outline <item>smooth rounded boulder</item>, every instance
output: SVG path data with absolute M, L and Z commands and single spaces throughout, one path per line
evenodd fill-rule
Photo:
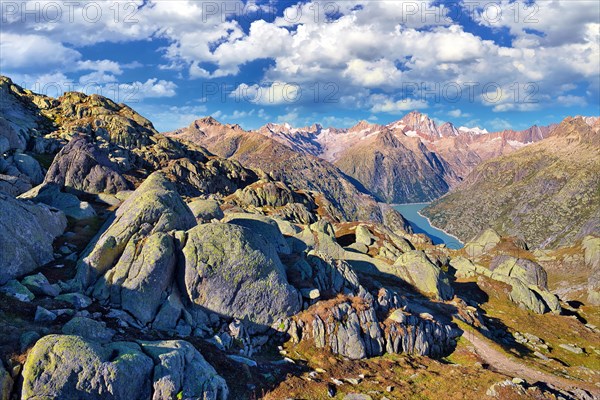
M 185 292 L 192 303 L 225 316 L 242 319 L 246 318 L 258 324 L 269 325 L 279 318 L 292 315 L 301 309 L 301 297 L 295 288 L 288 284 L 283 266 L 272 246 L 267 243 L 264 238 L 241 226 L 223 223 L 214 223 L 197 226 L 187 232 L 188 237 L 183 252 L 185 272 Z

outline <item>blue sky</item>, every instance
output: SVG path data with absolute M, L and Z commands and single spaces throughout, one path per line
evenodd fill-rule
M 479 126 L 489 130 L 518 129 L 557 122 L 569 115 L 599 115 L 600 74 L 600 3 L 595 0 L 561 1 L 445 1 L 350 1 L 274 2 L 158 0 L 61 2 L 53 1 L 1 1 L 2 29 L 0 37 L 0 72 L 27 88 L 53 96 L 69 90 L 99 93 L 132 106 L 163 131 L 185 126 L 200 116 L 212 115 L 223 122 L 238 123 L 249 130 L 270 122 L 288 122 L 298 127 L 318 122 L 325 126 L 348 127 L 363 119 L 378 123 L 392 122 L 415 108 L 440 121 L 450 121 L 459 126 Z

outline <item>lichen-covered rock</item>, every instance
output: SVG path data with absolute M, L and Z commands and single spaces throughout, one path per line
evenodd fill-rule
M 121 174 L 117 165 L 111 161 L 106 153 L 100 149 L 85 136 L 79 136 L 74 138 L 57 154 L 46 175 L 45 182 L 52 182 L 57 184 L 61 187 L 67 187 L 89 193 L 115 193 L 119 191 L 129 189 L 130 185 Z
M 9 281 L 4 285 L 0 288 L 0 292 L 1 292 L 22 302 L 30 302 L 36 297 L 33 293 L 18 281 L 13 279 Z
M 400 310 L 394 310 L 382 322 L 378 318 L 378 314 L 387 314 L 386 308 L 380 308 L 376 313 L 377 304 L 368 297 L 339 298 L 315 305 L 291 320 L 288 324 L 283 324 L 293 341 L 312 340 L 317 348 L 329 347 L 334 353 L 353 359 L 359 359 L 381 355 L 385 353 L 401 353 L 439 357 L 450 353 L 454 347 L 458 331 L 447 325 L 433 319 L 419 316 Z
M 90 218 L 96 216 L 96 213 L 91 205 L 87 202 L 79 200 L 75 195 L 61 192 L 59 185 L 52 183 L 45 183 L 34 188 L 20 195 L 19 198 L 24 199 L 28 199 L 37 203 L 43 203 L 63 211 L 65 215 L 78 220 Z
M 28 276 L 23 279 L 21 283 L 31 291 L 35 295 L 44 295 L 54 297 L 60 295 L 60 287 L 56 284 L 50 284 L 46 277 L 41 273 L 36 274 Z
M 87 296 L 81 293 L 65 293 L 55 297 L 55 300 L 60 301 L 66 302 L 72 306 L 76 309 L 83 309 L 88 307 L 92 304 L 92 300 Z
M 501 274 L 519 279 L 529 285 L 535 285 L 547 291 L 547 274 L 543 267 L 537 263 L 530 260 L 505 255 L 495 256 L 490 265 L 490 270 L 497 274 Z
M 398 276 L 422 292 L 432 294 L 441 299 L 448 300 L 452 298 L 454 293 L 447 276 L 439 267 L 432 263 L 422 251 L 413 250 L 404 254 L 398 258 L 394 264 L 395 271 Z
M 115 334 L 114 330 L 107 328 L 104 322 L 95 321 L 95 320 L 83 317 L 74 317 L 62 327 L 62 332 L 67 335 L 76 335 L 88 340 L 96 342 L 105 343 L 110 342 Z
M 455 269 L 455 276 L 458 278 L 466 278 L 476 276 L 477 274 L 484 275 L 489 277 L 493 274 L 490 270 L 482 266 L 475 264 L 470 260 L 462 256 L 458 256 L 451 259 L 449 263 L 451 267 Z
M 279 254 L 290 254 L 291 250 L 287 242 L 280 231 L 277 223 L 273 219 L 256 214 L 244 213 L 228 213 L 223 220 L 223 222 L 244 227 L 263 237 L 266 242 L 273 245 Z
M 247 229 L 236 225 L 220 223 L 214 223 L 197 226 L 187 232 L 187 241 L 183 250 L 185 269 L 185 287 L 187 298 L 194 304 L 224 315 L 241 319 L 247 318 L 251 321 L 260 324 L 269 325 L 278 318 L 288 316 L 300 311 L 301 299 L 299 293 L 287 281 L 284 268 L 275 251 L 261 236 Z
M 356 242 L 359 243 L 369 246 L 376 240 L 375 236 L 371 233 L 367 227 L 363 225 L 358 225 L 355 232 L 356 238 Z
M 499 274 L 494 274 L 492 278 L 506 283 L 511 285 L 511 291 L 509 294 L 509 298 L 518 305 L 523 308 L 538 314 L 546 313 L 549 310 L 541 296 L 540 296 L 534 291 L 529 288 L 524 282 L 519 279 Z
M 173 230 L 187 230 L 196 224 L 195 218 L 175 189 L 174 185 L 159 172 L 154 172 L 123 203 L 116 212 L 114 220 L 102 233 L 96 241 L 90 243 L 78 265 L 77 280 L 79 285 L 86 287 L 93 283 L 101 276 L 114 266 L 123 253 L 130 240 L 138 241 L 157 232 L 167 232 Z
M 86 399 L 135 399 L 146 400 L 151 398 L 152 382 L 151 376 L 154 365 L 152 359 L 143 353 L 139 345 L 134 343 L 120 342 L 101 344 L 86 340 L 78 336 L 66 335 L 49 335 L 39 340 L 28 355 L 23 371 L 22 400 L 45 398 Z
M 155 365 L 153 373 L 153 400 L 169 400 L 178 398 L 187 399 L 222 400 L 228 400 L 228 388 L 226 382 L 192 345 L 184 341 L 178 340 L 176 341 L 148 342 L 139 342 L 144 352 L 152 358 Z
M 116 265 L 104 274 L 103 279 L 99 279 L 94 288 L 93 296 L 101 301 L 109 300 L 110 304 L 117 306 L 129 312 L 143 324 L 147 324 L 153 320 L 161 304 L 166 297 L 165 292 L 172 282 L 176 263 L 175 246 L 173 238 L 169 235 L 161 232 L 157 232 L 147 237 L 129 241 L 124 251 Z
M 470 241 L 465 244 L 464 248 L 466 252 L 471 258 L 478 257 L 487 252 L 496 246 L 501 240 L 501 236 L 497 232 L 492 229 L 486 229 L 477 236 Z
M 54 239 L 64 231 L 67 222 L 65 216 L 61 211 L 42 205 L 36 205 L 15 199 L 0 192 L 0 249 L 0 285 L 5 283 L 9 280 L 30 272 L 54 259 L 52 243 Z
M 0 363 L 0 400 L 10 400 L 10 395 L 12 390 L 13 384 L 13 380 L 9 373 L 3 367 L 2 363 Z
M 216 200 L 208 199 L 198 199 L 188 203 L 188 205 L 191 211 L 197 220 L 203 222 L 208 222 L 214 219 L 221 220 L 224 216 L 224 214 Z

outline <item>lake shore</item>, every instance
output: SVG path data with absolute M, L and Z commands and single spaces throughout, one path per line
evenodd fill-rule
M 437 227 L 431 223 L 431 221 L 428 217 L 424 215 L 419 211 L 417 211 L 418 214 L 425 219 L 426 219 L 431 226 L 439 231 L 443 232 L 445 234 L 450 237 L 454 238 L 459 243 L 460 243 L 463 247 L 465 243 L 460 240 L 459 238 L 452 234 L 441 228 Z
M 460 249 L 465 245 L 459 238 L 432 224 L 430 219 L 419 211 L 431 203 L 427 202 L 421 202 L 419 203 L 393 204 L 391 206 L 402 214 L 409 223 L 426 235 L 441 242 L 436 244 L 445 244 L 450 248 Z

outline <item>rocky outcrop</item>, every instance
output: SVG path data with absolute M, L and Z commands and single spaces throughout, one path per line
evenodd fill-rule
M 590 304 L 596 305 L 600 305 L 600 237 L 586 236 L 582 241 L 582 247 L 584 251 L 584 258 L 586 265 L 590 267 L 591 271 L 588 280 L 588 294 L 587 299 Z
M 464 249 L 468 256 L 472 258 L 478 257 L 486 253 L 492 249 L 501 241 L 501 237 L 495 230 L 491 229 L 486 229 L 475 237 L 465 244 Z
M 315 305 L 285 324 L 284 328 L 294 341 L 312 340 L 317 348 L 328 348 L 334 353 L 353 359 L 359 359 L 381 355 L 385 353 L 401 353 L 439 357 L 449 353 L 455 347 L 455 340 L 459 333 L 449 325 L 441 323 L 428 316 L 419 316 L 400 310 L 394 310 L 387 316 L 379 317 L 375 307 L 384 308 L 375 304 L 371 296 L 365 298 L 358 297 L 346 298 L 342 297 Z
M 44 205 L 36 205 L 25 201 L 17 200 L 5 194 L 0 193 L 0 249 L 0 284 L 4 284 L 11 279 L 30 272 L 54 259 L 53 246 L 54 239 L 63 233 L 67 223 L 65 216 L 62 212 Z
M 58 209 L 62 211 L 67 216 L 79 220 L 96 217 L 96 213 L 92 206 L 87 202 L 81 201 L 73 194 L 61 192 L 59 185 L 52 183 L 45 183 L 34 188 L 20 195 L 19 198 L 24 199 L 28 199 L 37 203 L 43 203 Z
M 62 187 L 66 187 L 89 193 L 114 193 L 131 188 L 131 184 L 122 176 L 117 165 L 109 159 L 108 155 L 105 151 L 101 150 L 86 136 L 80 136 L 72 139 L 56 156 L 45 177 L 45 182 L 55 183 Z
M 49 335 L 39 340 L 28 355 L 23 372 L 22 399 L 54 398 L 103 399 L 147 399 L 166 400 L 176 398 L 181 392 L 184 398 L 201 398 L 209 400 L 226 400 L 228 392 L 225 382 L 194 348 L 189 343 L 181 341 L 149 342 L 118 342 L 100 343 L 84 339 L 80 336 L 64 335 Z
M 258 324 L 269 325 L 279 318 L 290 316 L 301 309 L 300 295 L 287 281 L 284 268 L 273 247 L 259 234 L 241 226 L 219 223 L 199 225 L 187 232 L 187 240 L 183 250 L 185 274 L 185 289 L 187 297 L 194 304 L 223 315 L 242 319 L 246 318 Z
M 516 278 L 529 285 L 534 285 L 546 290 L 548 289 L 547 284 L 547 274 L 541 265 L 533 261 L 527 259 L 517 258 L 505 255 L 495 256 L 490 265 L 490 270 L 496 274 L 500 274 Z
M 447 276 L 439 267 L 431 262 L 423 251 L 412 250 L 401 255 L 394 264 L 396 275 L 422 292 L 428 294 L 432 294 L 437 298 L 448 300 L 454 296 L 454 292 Z
M 209 222 L 214 219 L 221 220 L 224 216 L 224 214 L 216 200 L 206 199 L 198 199 L 188 203 L 188 206 L 192 212 L 197 221 L 202 222 Z
M 86 287 L 93 283 L 101 276 L 114 267 L 118 269 L 124 268 L 120 275 L 128 271 L 132 263 L 132 256 L 136 254 L 136 243 L 155 233 L 189 229 L 196 224 L 194 216 L 178 194 L 173 184 L 165 178 L 163 174 L 156 172 L 149 176 L 139 188 L 125 200 L 116 212 L 114 220 L 86 250 L 78 265 L 77 279 L 80 286 Z M 169 239 L 157 235 L 156 240 L 164 245 Z M 128 246 L 126 256 L 121 263 L 117 263 Z M 157 259 L 163 259 L 161 255 L 156 255 Z

